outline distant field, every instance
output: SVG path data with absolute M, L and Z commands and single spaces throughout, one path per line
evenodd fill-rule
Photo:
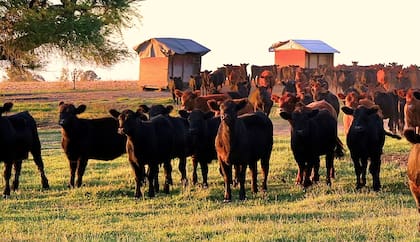
M 347 150 L 346 158 L 335 162 L 336 176 L 331 187 L 325 185 L 325 160 L 321 160 L 321 182 L 305 191 L 294 184 L 297 168 L 291 152 L 288 123 L 280 119 L 275 108 L 270 116 L 276 129 L 267 193 L 251 194 L 248 173 L 246 187 L 247 201 L 238 201 L 238 189 L 233 189 L 233 202 L 228 204 L 223 203 L 223 180 L 218 171 L 217 161 L 213 161 L 209 168 L 209 189 L 204 189 L 199 185 L 182 188 L 177 166 L 178 160 L 173 161 L 174 184 L 169 195 L 159 193 L 156 198 L 134 199 L 134 178 L 125 155 L 112 161 L 90 160 L 84 178 L 84 186 L 79 189 L 68 189 L 66 185 L 69 178 L 68 163 L 60 147 L 61 134 L 58 124 L 58 102 L 63 101 L 87 105 L 86 113 L 80 115 L 87 118 L 109 116 L 108 111 L 112 107 L 121 110 L 127 108 L 135 109 L 139 104 L 171 103 L 170 93 L 164 91 L 156 92 L 141 91 L 138 82 L 132 81 L 76 83 L 75 91 L 72 83 L 0 83 L 0 103 L 14 101 L 14 111 L 29 110 L 38 122 L 46 173 L 50 182 L 51 190 L 41 191 L 40 178 L 31 157 L 23 166 L 19 191 L 11 194 L 10 199 L 0 199 L 0 233 L 4 241 L 209 241 L 420 241 L 416 226 L 420 218 L 407 185 L 406 168 L 407 156 L 411 146 L 406 140 L 386 139 L 381 170 L 382 191 L 376 193 L 371 190 L 372 176 L 368 175 L 368 186 L 360 191 L 355 190 L 355 179 L 353 167 Z M 191 163 L 188 159 L 188 175 L 192 170 Z M 346 142 L 340 129 L 340 139 Z M 5 182 L 0 182 L 1 192 Z

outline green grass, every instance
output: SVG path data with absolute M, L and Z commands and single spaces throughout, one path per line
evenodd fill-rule
M 60 147 L 61 135 L 57 125 L 39 129 L 46 172 L 51 189 L 42 192 L 40 178 L 31 156 L 23 165 L 19 191 L 11 194 L 10 198 L 0 200 L 0 241 L 200 241 L 204 240 L 221 241 L 420 241 L 416 226 L 420 218 L 407 185 L 406 168 L 400 157 L 407 155 L 411 146 L 406 140 L 386 139 L 380 177 L 383 187 L 380 192 L 373 192 L 371 176 L 369 174 L 367 187 L 359 191 L 355 189 L 355 177 L 353 167 L 347 151 L 346 157 L 335 162 L 336 176 L 331 187 L 325 186 L 325 159 L 321 160 L 321 182 L 305 191 L 294 184 L 297 167 L 291 153 L 288 136 L 276 136 L 271 160 L 268 193 L 251 194 L 248 173 L 246 186 L 247 201 L 238 201 L 238 189 L 233 189 L 233 201 L 227 204 L 223 203 L 223 178 L 219 175 L 217 161 L 211 163 L 209 169 L 209 189 L 204 189 L 200 186 L 181 187 L 177 159 L 173 161 L 173 173 L 174 183 L 169 194 L 159 193 L 153 198 L 134 199 L 134 177 L 125 155 L 112 161 L 89 160 L 84 179 L 84 186 L 78 189 L 68 189 L 69 170 L 67 160 Z M 157 99 L 139 100 L 121 98 L 111 101 L 102 100 L 89 102 L 86 117 L 106 116 L 110 107 L 124 108 L 129 107 L 133 109 L 141 103 L 170 103 L 170 99 Z M 57 122 L 57 103 L 27 103 L 14 106 L 19 110 L 29 109 L 36 118 L 55 119 L 47 122 Z M 288 125 L 273 111 L 272 121 Z M 188 160 L 189 179 L 192 169 L 190 160 Z M 4 188 L 4 182 L 0 182 L 0 188 Z M 346 141 L 341 134 L 341 141 Z

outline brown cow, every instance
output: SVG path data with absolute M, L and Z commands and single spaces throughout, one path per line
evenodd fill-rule
M 407 168 L 407 173 L 409 181 L 409 186 L 411 193 L 413 196 L 416 203 L 416 206 L 419 213 L 420 213 L 420 144 L 414 144 L 409 154 Z M 419 221 L 418 227 L 418 231 L 420 231 L 420 223 Z
M 406 99 L 406 103 L 404 107 L 405 125 L 404 129 L 412 129 L 416 130 L 417 127 L 420 127 L 420 91 L 411 89 L 409 89 L 406 94 L 405 99 Z
M 246 104 L 245 99 L 237 104 L 231 100 L 227 100 L 220 104 L 215 102 L 209 103 L 214 111 L 220 112 L 220 116 L 221 122 L 215 140 L 215 146 L 220 167 L 224 180 L 225 185 L 224 202 L 231 202 L 232 166 L 238 169 L 240 189 L 239 194 L 239 200 L 245 200 L 245 180 L 246 170 L 248 165 L 252 173 L 252 185 L 251 190 L 255 193 L 258 191 L 257 186 L 257 161 L 261 159 L 261 165 L 264 177 L 262 188 L 265 192 L 267 189 L 267 181 L 269 168 L 269 164 L 273 143 L 273 125 L 270 119 L 266 115 L 261 112 L 238 116 L 238 110 L 242 109 Z
M 207 101 L 210 100 L 223 101 L 232 98 L 227 94 L 213 94 L 202 96 L 200 96 L 200 92 L 198 91 L 194 91 L 194 92 L 189 90 L 183 91 L 179 90 L 175 90 L 175 94 L 179 97 L 181 98 L 181 102 L 183 109 L 188 110 L 186 111 L 191 111 L 195 109 L 198 109 L 204 112 L 209 112 L 210 110 L 207 104 Z

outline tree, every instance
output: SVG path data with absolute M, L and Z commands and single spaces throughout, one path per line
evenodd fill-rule
M 107 66 L 122 60 L 129 55 L 128 48 L 123 42 L 122 29 L 129 26 L 134 21 L 140 21 L 141 17 L 138 13 L 138 3 L 143 0 L 57 0 L 53 3 L 46 0 L 0 0 L 0 59 L 8 62 L 14 68 L 34 69 L 45 65 L 44 61 L 50 53 L 57 53 L 71 62 L 88 63 Z

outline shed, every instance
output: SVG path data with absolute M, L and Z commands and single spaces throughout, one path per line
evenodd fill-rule
M 294 40 L 280 41 L 273 44 L 269 47 L 269 52 L 275 52 L 275 64 L 281 66 L 297 65 L 301 67 L 308 68 L 316 68 L 320 65 L 324 65 L 334 67 L 334 53 L 340 53 L 339 51 L 330 46 L 324 42 L 320 40 L 298 40 Z
M 210 51 L 208 48 L 190 39 L 174 38 L 151 38 L 134 47 L 140 58 L 140 66 L 139 77 L 140 85 L 144 87 L 149 87 L 153 88 L 166 89 L 170 77 L 182 77 L 183 82 L 188 82 L 190 76 L 193 75 L 199 74 L 201 69 L 201 57 Z

